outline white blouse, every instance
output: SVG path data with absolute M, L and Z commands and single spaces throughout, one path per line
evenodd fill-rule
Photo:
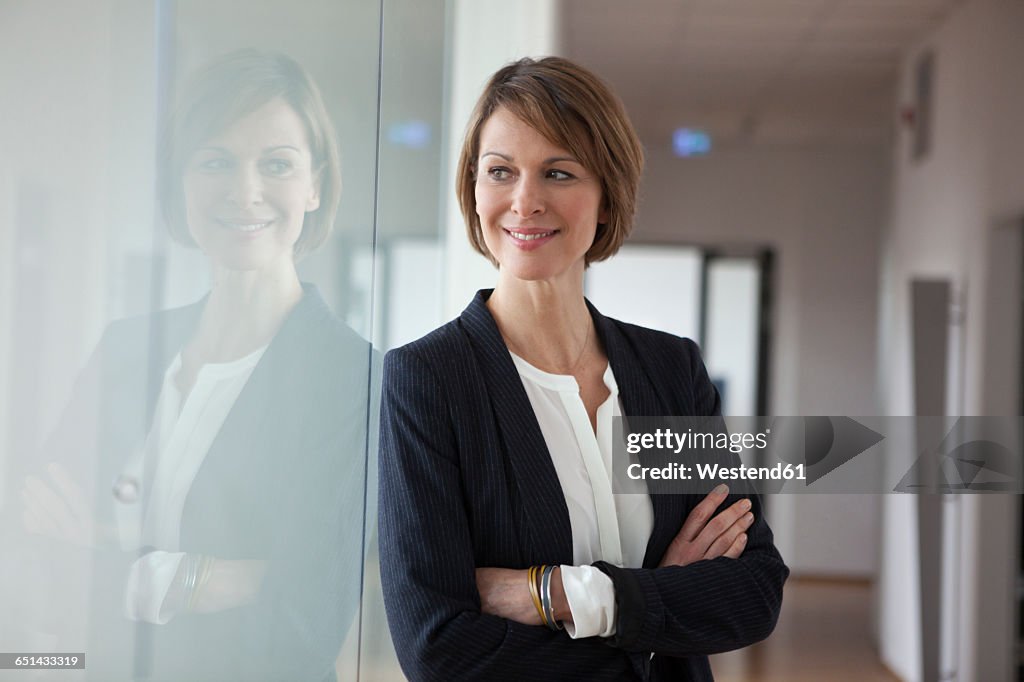
M 141 557 L 130 568 L 125 595 L 125 610 L 129 618 L 160 624 L 168 622 L 173 616 L 164 606 L 166 595 L 185 553 L 178 551 L 183 509 L 188 492 L 216 436 L 266 348 L 264 347 L 240 359 L 225 363 L 209 363 L 201 366 L 191 390 L 183 400 L 176 381 L 183 361 L 179 352 L 166 371 L 154 415 L 153 423 L 144 445 L 131 456 L 121 472 L 128 480 L 143 481 L 145 459 L 156 464 L 148 494 L 134 504 L 114 503 L 121 548 L 130 552 L 146 545 L 160 548 Z
M 572 533 L 574 566 L 561 566 L 562 581 L 574 623 L 566 625 L 567 632 L 573 639 L 595 636 L 610 637 L 616 633 L 616 609 L 614 589 L 610 577 L 589 564 L 601 560 L 623 567 L 641 568 L 653 526 L 653 507 L 648 494 L 612 494 L 612 463 L 613 417 L 623 416 L 618 387 L 609 363 L 602 379 L 611 394 L 597 410 L 597 430 L 593 429 L 574 376 L 545 373 L 513 353 L 512 357 L 532 406 L 551 456 L 568 508 Z

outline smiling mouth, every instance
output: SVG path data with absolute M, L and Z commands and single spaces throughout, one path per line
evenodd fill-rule
M 265 229 L 274 222 L 272 220 L 258 221 L 250 220 L 240 221 L 224 220 L 218 220 L 220 225 L 230 230 L 248 233 L 253 233 Z
M 553 230 L 541 232 L 534 232 L 526 233 L 508 229 L 504 230 L 515 239 L 523 241 L 530 241 L 552 236 L 558 232 L 558 230 Z

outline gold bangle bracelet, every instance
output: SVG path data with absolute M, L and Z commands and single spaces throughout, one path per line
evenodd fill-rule
M 542 622 L 546 625 L 547 623 L 541 602 L 538 584 L 536 578 L 542 567 L 534 566 L 530 566 L 528 573 L 528 581 L 532 600 L 537 611 L 541 618 Z

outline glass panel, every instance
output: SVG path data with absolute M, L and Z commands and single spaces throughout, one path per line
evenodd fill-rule
M 4 122 L 0 143 L 10 161 L 0 175 L 0 271 L 4 272 L 0 293 L 0 426 L 0 543 L 0 639 L 11 652 L 88 651 L 89 585 L 93 578 L 94 505 L 102 429 L 99 418 L 102 401 L 91 371 L 84 374 L 73 391 L 74 378 L 91 357 L 109 320 L 147 310 L 154 296 L 153 149 L 156 122 L 152 6 L 104 1 L 87 6 L 67 2 L 58 9 L 36 3 L 6 3 L 0 23 L 0 117 Z M 53 671 L 31 679 L 82 679 L 82 671 Z M 130 421 L 132 409 L 120 416 Z
M 376 286 L 374 294 L 374 341 L 382 351 L 414 340 L 442 324 L 443 205 L 443 198 L 454 191 L 447 183 L 442 149 L 446 149 L 444 118 L 444 63 L 447 19 L 444 0 L 390 0 L 383 5 L 382 38 L 380 136 L 380 179 L 377 198 Z M 364 682 L 403 680 L 388 630 L 380 588 L 376 533 L 369 533 L 363 606 L 359 679 Z M 376 500 L 375 484 L 371 486 L 371 500 Z M 379 371 L 374 378 L 374 388 L 379 387 Z
M 86 652 L 86 671 L 41 673 L 37 679 L 355 679 L 366 511 L 368 423 L 376 405 L 370 403 L 371 268 L 360 266 L 358 254 L 373 256 L 378 114 L 380 0 L 308 0 L 300 6 L 277 0 L 145 2 L 101 0 L 86 7 L 67 3 L 56 21 L 51 8 L 23 2 L 4 9 L 0 43 L 24 55 L 43 50 L 39 59 L 3 59 L 2 144 L 16 159 L 0 175 L 0 378 L 3 553 L 0 558 L 0 635 L 5 650 Z M 200 248 L 171 242 L 163 223 Z M 162 120 L 172 133 L 154 154 Z M 343 189 L 335 218 L 338 180 Z

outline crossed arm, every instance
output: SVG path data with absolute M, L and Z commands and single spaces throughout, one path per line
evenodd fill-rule
M 728 488 L 723 485 L 705 497 L 691 512 L 659 563 L 659 568 L 670 566 L 686 566 L 698 561 L 724 557 L 738 560 L 747 542 L 746 531 L 754 521 L 750 499 L 741 499 L 719 513 L 715 513 L 728 496 Z M 527 570 L 520 570 L 488 567 L 476 569 L 477 588 L 480 595 L 481 612 L 506 618 L 528 625 L 543 625 L 540 616 L 530 596 Z M 562 584 L 560 567 L 552 573 L 552 610 L 557 621 L 572 622 L 573 617 Z

